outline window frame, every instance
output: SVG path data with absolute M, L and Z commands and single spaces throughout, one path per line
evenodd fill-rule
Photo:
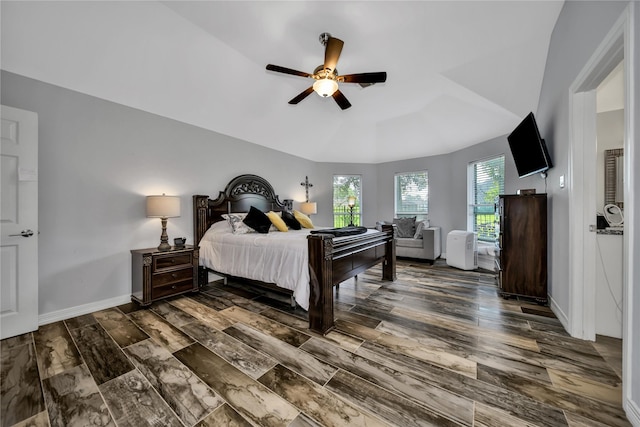
M 497 241 L 496 205 L 498 195 L 504 194 L 505 176 L 505 163 L 506 155 L 503 153 L 496 155 L 487 157 L 469 162 L 467 170 L 467 230 L 476 233 L 478 241 L 493 242 Z M 477 165 L 483 164 L 502 159 L 502 172 L 501 181 L 498 185 L 497 193 L 494 198 L 490 203 L 477 203 L 477 194 L 476 171 Z M 478 221 L 476 218 L 482 215 L 486 217 L 484 221 Z M 484 225 L 485 231 L 478 229 Z M 480 213 L 480 209 L 487 212 Z
M 350 194 L 356 196 L 356 203 L 353 210 L 353 225 L 362 225 L 362 204 L 363 182 L 363 178 L 361 174 L 334 174 L 332 178 L 332 197 L 333 227 L 337 228 L 349 225 L 350 221 L 350 212 L 347 203 L 347 195 L 342 203 L 336 204 L 336 178 L 358 178 L 359 187 L 355 193 L 357 194 Z
M 428 219 L 429 211 L 429 178 L 428 169 L 408 172 L 396 172 L 394 175 L 394 217 L 396 218 L 416 216 L 416 221 Z M 406 211 L 400 212 L 398 211 L 399 191 L 399 176 L 416 175 L 418 174 L 424 174 L 426 179 L 426 210 Z

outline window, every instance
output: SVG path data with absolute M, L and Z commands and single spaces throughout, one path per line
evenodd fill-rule
M 351 224 L 356 225 L 361 225 L 361 175 L 334 175 L 333 180 L 333 200 L 334 228 L 343 227 Z M 352 208 L 348 205 L 350 197 L 353 205 Z
M 405 217 L 416 216 L 417 220 L 427 219 L 428 211 L 428 175 L 427 171 L 422 171 L 418 172 L 400 173 L 395 175 L 395 217 Z
M 469 164 L 468 173 L 468 195 L 469 205 L 467 230 L 476 232 L 479 241 L 487 241 L 494 242 L 496 239 L 496 226 L 495 207 L 499 195 L 504 193 L 504 154 L 497 157 L 475 162 Z

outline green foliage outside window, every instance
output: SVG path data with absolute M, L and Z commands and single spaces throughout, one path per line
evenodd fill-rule
M 426 170 L 420 172 L 400 173 L 395 175 L 395 217 L 404 217 L 415 216 L 418 220 L 427 218 L 428 212 L 428 174 Z
M 334 175 L 333 180 L 333 206 L 334 222 L 333 227 L 343 227 L 349 225 L 351 220 L 351 212 L 348 205 L 348 200 L 349 196 L 355 197 L 355 204 L 353 210 L 353 225 L 361 225 L 361 183 L 362 179 L 360 175 Z
M 472 231 L 476 232 L 480 241 L 495 241 L 496 237 L 496 223 L 495 208 L 499 195 L 504 193 L 504 156 L 499 156 L 488 160 L 472 163 L 470 171 L 472 173 L 471 190 L 470 214 L 472 215 Z

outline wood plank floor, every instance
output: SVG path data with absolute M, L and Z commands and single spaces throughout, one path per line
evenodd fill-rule
M 620 341 L 603 337 L 594 344 L 569 337 L 548 307 L 498 297 L 493 276 L 485 272 L 466 272 L 450 268 L 440 261 L 433 265 L 399 261 L 397 282 L 382 282 L 379 266 L 341 285 L 336 291 L 336 329 L 323 337 L 308 331 L 305 311 L 289 308 L 287 300 L 238 284 L 211 283 L 199 292 L 156 303 L 147 309 L 128 304 L 40 327 L 38 331 L 1 341 L 0 426 L 294 426 L 619 426 L 630 426 L 621 408 Z

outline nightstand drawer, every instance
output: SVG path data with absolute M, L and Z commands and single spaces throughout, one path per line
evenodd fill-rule
M 153 271 L 158 272 L 169 269 L 184 268 L 192 266 L 192 257 L 191 253 L 186 253 L 184 254 L 175 255 L 157 256 L 153 257 Z
M 155 300 L 164 297 L 169 296 L 188 291 L 193 290 L 193 282 L 191 278 L 185 281 L 179 282 L 170 283 L 162 286 L 154 286 L 152 289 L 152 299 Z
M 142 305 L 148 305 L 156 300 L 190 291 L 196 293 L 199 289 L 198 282 L 197 265 L 199 254 L 198 248 L 191 245 L 186 245 L 181 248 L 173 248 L 168 251 L 161 251 L 156 248 L 140 249 L 131 250 L 132 258 L 132 300 Z
M 184 269 L 157 274 L 154 274 L 152 278 L 152 287 L 154 288 L 177 282 L 180 282 L 186 280 L 193 281 L 193 269 L 190 265 L 189 267 Z

